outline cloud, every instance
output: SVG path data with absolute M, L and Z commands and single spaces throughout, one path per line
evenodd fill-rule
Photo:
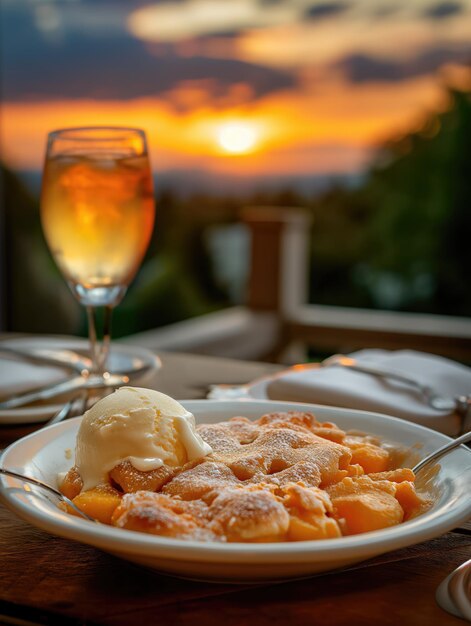
M 401 11 L 401 5 L 397 3 L 395 4 L 387 4 L 380 6 L 376 6 L 372 8 L 368 13 L 369 16 L 375 19 L 379 19 L 388 18 L 396 14 Z
M 464 8 L 462 4 L 453 0 L 445 0 L 426 9 L 423 14 L 426 17 L 435 20 L 440 20 L 448 18 L 454 16 L 463 12 Z
M 261 6 L 266 7 L 273 5 L 281 4 L 285 2 L 285 0 L 258 0 L 258 2 Z
M 325 18 L 337 15 L 346 11 L 349 7 L 348 3 L 338 2 L 322 2 L 315 5 L 309 7 L 305 12 L 305 18 L 312 20 L 316 20 Z
M 301 13 L 298 4 L 292 2 L 272 3 L 262 6 L 255 0 L 234 0 L 224 3 L 219 0 L 188 0 L 183 8 L 177 5 L 167 4 L 151 4 L 133 11 L 128 18 L 128 29 L 135 36 L 145 41 L 172 42 L 199 36 L 222 32 L 226 30 L 238 30 L 279 25 L 297 21 Z
M 443 47 L 433 48 L 422 53 L 413 58 L 403 62 L 387 61 L 363 54 L 354 54 L 346 56 L 333 64 L 332 69 L 339 70 L 353 83 L 382 82 L 394 82 L 401 81 L 418 76 L 433 73 L 446 63 L 468 63 L 471 57 L 471 44 L 447 48 Z
M 175 47 L 169 44 L 160 47 L 155 55 L 146 45 L 125 32 L 112 32 L 103 37 L 76 31 L 68 32 L 66 37 L 48 38 L 36 27 L 31 13 L 13 11 L 4 15 L 3 60 L 3 101 L 41 101 L 55 99 L 94 98 L 98 100 L 128 99 L 150 96 L 160 96 L 177 88 L 183 82 L 196 82 L 205 86 L 209 96 L 220 98 L 234 84 L 245 84 L 252 100 L 270 93 L 294 87 L 296 81 L 293 75 L 288 72 L 230 58 L 224 59 L 210 58 L 200 55 L 182 57 L 177 54 Z

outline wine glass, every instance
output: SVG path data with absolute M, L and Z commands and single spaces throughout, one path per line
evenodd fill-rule
M 53 257 L 77 300 L 86 307 L 88 321 L 92 370 L 94 374 L 105 375 L 110 341 L 112 309 L 121 301 L 145 254 L 153 229 L 155 209 L 151 174 L 145 132 L 138 129 L 114 127 L 90 127 L 57 130 L 49 134 L 43 176 L 41 199 L 41 218 L 44 234 Z M 97 311 L 103 307 L 101 342 L 99 340 Z

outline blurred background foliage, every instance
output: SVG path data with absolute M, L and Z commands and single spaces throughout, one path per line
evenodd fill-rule
M 469 289 L 471 263 L 467 250 L 471 224 L 471 101 L 469 91 L 449 91 L 449 106 L 445 112 L 427 117 L 421 128 L 381 147 L 370 171 L 363 183 L 356 189 L 335 188 L 315 200 L 311 207 L 315 218 L 312 240 L 312 262 L 311 301 L 324 303 L 407 311 L 415 311 L 464 316 L 471 314 L 471 295 Z
M 183 198 L 174 190 L 160 189 L 157 178 L 157 210 L 156 227 L 144 264 L 124 300 L 115 312 L 114 335 L 121 336 L 160 326 L 243 302 L 243 257 L 247 255 L 248 244 L 226 245 L 230 238 L 247 239 L 247 234 L 239 225 L 241 209 L 245 206 L 303 206 L 312 216 L 310 263 L 310 303 L 467 316 L 471 313 L 469 237 L 471 230 L 471 92 L 449 89 L 447 110 L 429 116 L 419 128 L 380 147 L 367 174 L 354 187 L 334 183 L 325 191 L 312 197 L 306 197 L 291 189 L 227 197 L 201 194 Z M 8 329 L 26 332 L 85 333 L 83 314 L 64 284 L 45 245 L 39 221 L 39 202 L 13 173 L 3 166 L 3 177 L 6 218 L 8 278 Z M 217 255 L 215 241 L 222 236 Z M 237 290 L 231 280 L 239 283 Z

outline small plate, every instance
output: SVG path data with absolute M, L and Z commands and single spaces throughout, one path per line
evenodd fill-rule
M 262 400 L 279 400 L 268 396 L 268 388 L 271 383 L 278 378 L 284 377 L 288 373 L 297 369 L 310 370 L 319 370 L 321 366 L 317 363 L 310 363 L 308 364 L 296 365 L 278 372 L 258 378 L 249 383 L 241 385 L 221 384 L 215 384 L 210 386 L 210 390 L 207 395 L 207 399 L 218 400 L 243 400 L 247 399 Z
M 4 395 L 24 392 L 43 385 L 56 383 L 71 376 L 74 370 L 49 365 L 33 364 L 5 355 L 0 352 L 0 370 L 2 374 L 0 382 L 0 394 Z M 144 372 L 131 381 L 134 383 L 145 381 L 161 367 L 161 362 L 158 356 L 146 349 L 112 342 L 110 357 L 110 371 L 128 373 L 145 368 Z M 57 350 L 68 349 L 87 354 L 89 346 L 88 340 L 54 336 L 41 336 L 39 337 L 23 337 L 2 341 L 1 345 L 11 348 L 26 350 L 40 349 Z M 61 408 L 60 404 L 51 403 L 12 409 L 0 410 L 0 424 L 17 424 L 42 422 L 48 419 Z
M 33 525 L 53 534 L 91 545 L 130 561 L 164 572 L 185 577 L 216 581 L 246 582 L 284 579 L 305 576 L 347 566 L 378 555 L 434 538 L 461 524 L 471 516 L 469 489 L 471 478 L 471 452 L 463 447 L 453 451 L 441 461 L 441 468 L 434 480 L 435 501 L 432 507 L 419 517 L 394 527 L 358 535 L 327 540 L 273 543 L 226 543 L 185 541 L 146 534 L 93 523 L 65 513 L 33 486 L 26 491 L 17 480 L 4 477 L 0 478 L 0 499 L 15 513 Z M 418 425 L 380 414 L 314 405 L 279 402 L 247 401 L 188 400 L 183 402 L 184 406 L 195 415 L 197 422 L 215 423 L 240 414 L 255 419 L 268 412 L 295 410 L 313 411 L 321 421 L 331 421 L 348 430 L 354 429 L 378 435 L 388 441 L 410 448 L 420 443 L 423 456 L 451 440 L 446 436 Z M 81 418 L 76 418 L 39 430 L 13 444 L 3 453 L 2 463 L 4 467 L 37 477 L 53 485 L 57 484 L 58 473 L 68 470 L 74 461 L 67 458 L 67 450 L 74 449 L 76 435 Z
M 297 364 L 286 369 L 261 377 L 243 385 L 215 384 L 210 387 L 207 398 L 213 400 L 237 400 L 241 401 L 252 400 L 316 402 L 323 405 L 330 406 L 334 404 L 348 406 L 354 405 L 359 410 L 377 411 L 410 421 L 426 427 L 430 427 L 447 435 L 455 437 L 461 432 L 466 431 L 466 419 L 457 412 L 435 410 L 429 407 L 426 402 L 413 396 L 407 397 L 410 407 L 405 408 L 404 400 L 398 406 L 396 410 L 391 406 L 381 406 L 378 395 L 378 387 L 375 394 L 371 387 L 367 387 L 368 380 L 361 381 L 364 387 L 357 386 L 355 390 L 356 397 L 350 388 L 352 398 L 339 394 L 335 395 L 331 389 L 328 393 L 313 386 L 309 393 L 303 398 L 299 398 L 296 393 L 287 394 L 276 389 L 274 383 L 290 374 L 303 371 L 308 371 L 314 374 L 313 378 L 325 373 L 325 369 L 318 363 Z M 349 389 L 346 385 L 341 387 L 345 380 L 340 378 L 336 384 L 339 391 Z M 371 384 L 377 383 L 373 377 Z

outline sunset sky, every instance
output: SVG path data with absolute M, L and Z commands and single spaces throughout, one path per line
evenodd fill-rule
M 237 177 L 310 176 L 359 173 L 367 166 L 377 143 L 420 124 L 425 113 L 445 107 L 444 85 L 447 80 L 464 84 L 470 77 L 463 67 L 471 58 L 471 0 L 177 0 L 153 3 L 119 0 L 3 0 L 1 5 L 2 159 L 16 170 L 40 170 L 47 132 L 59 127 L 93 125 L 123 125 L 141 127 L 147 130 L 153 167 L 156 172 L 189 171 Z

